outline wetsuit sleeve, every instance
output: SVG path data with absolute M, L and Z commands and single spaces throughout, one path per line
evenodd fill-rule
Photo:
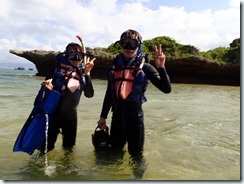
M 109 79 L 108 81 L 107 88 L 104 99 L 102 109 L 100 116 L 101 117 L 105 118 L 106 120 L 108 115 L 108 114 L 112 106 L 113 101 L 112 97 L 111 84 Z
M 86 97 L 90 98 L 94 96 L 94 91 L 93 84 L 92 84 L 90 76 L 86 75 L 85 74 L 85 78 L 84 93 L 85 97 Z
M 145 63 L 143 67 L 143 71 L 144 71 L 147 77 L 154 86 L 155 86 L 161 91 L 165 93 L 170 93 L 171 91 L 171 83 L 169 77 L 167 73 L 166 68 L 160 68 L 156 69 L 155 67 L 150 64 Z

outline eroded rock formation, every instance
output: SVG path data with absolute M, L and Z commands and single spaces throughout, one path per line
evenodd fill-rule
M 175 59 L 167 58 L 166 67 L 171 80 L 174 83 L 181 83 L 202 84 L 225 85 L 229 85 L 240 86 L 240 64 L 226 64 L 214 62 L 208 62 L 205 58 L 199 57 L 188 57 L 184 58 Z M 55 57 L 59 52 L 52 51 L 36 50 L 24 51 L 14 50 L 10 50 L 10 54 L 11 53 L 24 58 L 35 64 L 36 68 L 38 72 L 36 75 L 41 76 L 46 76 L 49 71 L 55 66 Z M 112 62 L 113 57 L 100 56 L 96 56 L 95 64 L 93 69 L 91 73 L 93 78 L 97 78 L 104 79 L 107 77 L 107 71 Z M 150 64 L 153 64 L 152 59 Z

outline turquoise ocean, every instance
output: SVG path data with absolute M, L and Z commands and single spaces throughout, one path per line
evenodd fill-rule
M 187 84 L 172 84 L 172 94 L 163 94 L 150 83 L 146 96 L 148 100 L 143 106 L 145 117 L 145 141 L 143 158 L 139 160 L 131 159 L 125 146 L 124 152 L 117 153 L 105 152 L 95 153 L 90 137 L 94 131 L 99 117 L 106 86 L 106 80 L 93 79 L 95 94 L 93 98 L 89 99 L 82 96 L 78 109 L 78 123 L 77 142 L 72 153 L 62 150 L 61 135 L 59 135 L 55 149 L 47 154 L 47 157 L 36 158 L 37 151 L 31 156 L 25 153 L 12 151 L 14 143 L 33 107 L 33 103 L 41 82 L 44 78 L 35 76 L 36 70 L 15 70 L 10 67 L 1 67 L 0 72 L 0 180 L 23 180 L 40 181 L 45 180 L 62 181 L 66 180 L 77 181 L 84 181 L 117 180 L 123 181 L 144 180 L 148 181 L 165 180 L 212 180 L 241 180 L 240 145 L 241 140 L 240 133 L 240 87 L 232 86 L 199 85 Z M 111 113 L 106 123 L 110 125 Z

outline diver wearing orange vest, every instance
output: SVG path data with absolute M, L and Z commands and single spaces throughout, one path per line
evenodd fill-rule
M 110 109 L 112 108 L 112 119 L 110 131 L 110 140 L 111 148 L 119 149 L 123 149 L 127 141 L 128 144 L 128 150 L 131 156 L 135 157 L 143 154 L 144 136 L 144 122 L 142 104 L 147 101 L 146 97 L 144 95 L 146 91 L 149 81 L 161 91 L 165 93 L 171 93 L 171 84 L 165 68 L 165 56 L 162 52 L 161 45 L 155 47 L 156 58 L 155 63 L 156 68 L 147 62 L 145 56 L 141 55 L 142 43 L 142 37 L 137 31 L 129 29 L 122 34 L 119 42 L 122 48 L 122 53 L 117 56 L 114 61 L 112 66 L 109 71 L 107 88 L 103 103 L 102 110 L 100 116 L 100 118 L 97 123 L 100 128 L 103 129 L 107 128 L 106 121 Z

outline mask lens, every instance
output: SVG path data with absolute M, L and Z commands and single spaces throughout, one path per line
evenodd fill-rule
M 123 49 L 134 50 L 139 46 L 139 41 L 136 39 L 123 39 L 123 41 L 122 39 L 120 43 L 121 45 L 121 46 Z
M 70 50 L 69 50 L 67 54 L 68 54 L 68 58 L 73 61 L 80 61 L 84 58 L 84 54 L 81 52 L 80 53 L 77 49 L 73 50 L 74 49 Z
M 138 47 L 139 43 L 138 40 L 134 39 L 132 40 L 130 40 L 130 42 L 131 46 L 135 48 Z
M 72 50 L 68 52 L 70 58 L 71 57 L 75 57 L 75 52 Z

